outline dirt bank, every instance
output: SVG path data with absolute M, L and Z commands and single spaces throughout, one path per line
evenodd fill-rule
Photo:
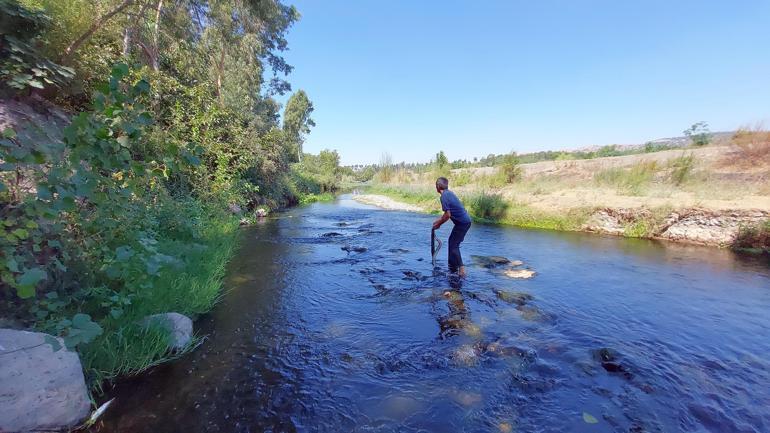
M 369 194 L 355 194 L 352 198 L 356 201 L 365 204 L 371 205 L 389 210 L 393 210 L 413 212 L 424 212 L 426 210 L 419 206 L 414 205 L 397 201 L 389 197 L 383 195 Z
M 770 212 L 762 210 L 723 210 L 692 207 L 663 212 L 645 207 L 623 208 L 614 208 L 607 207 L 595 209 L 591 212 L 585 223 L 580 226 L 579 231 L 589 232 L 629 237 L 641 237 L 722 247 L 727 247 L 733 245 L 742 227 L 756 226 L 770 218 Z M 354 200 L 385 209 L 415 212 L 430 212 L 428 208 L 398 201 L 384 195 L 372 194 L 353 195 Z

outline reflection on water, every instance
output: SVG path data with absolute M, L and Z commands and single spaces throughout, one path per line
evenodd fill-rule
M 463 256 L 501 256 L 524 263 L 475 262 L 466 281 L 453 281 L 430 264 L 430 216 L 375 210 L 343 201 L 297 209 L 244 232 L 243 248 L 233 262 L 225 285 L 230 291 L 221 304 L 199 323 L 200 332 L 209 336 L 204 345 L 185 358 L 115 387 L 116 399 L 99 430 L 133 432 L 490 432 L 577 431 L 608 432 L 770 432 L 770 268 L 760 260 L 740 258 L 727 251 L 644 241 L 474 225 L 464 245 Z M 505 270 L 528 269 L 537 272 L 532 279 L 508 278 Z

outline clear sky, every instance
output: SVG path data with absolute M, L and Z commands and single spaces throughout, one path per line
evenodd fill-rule
M 305 89 L 314 104 L 316 126 L 305 142 L 305 150 L 314 153 L 326 148 L 339 150 L 343 164 L 376 163 L 383 152 L 389 152 L 395 161 L 426 162 L 443 149 L 451 160 L 511 151 L 557 150 L 609 144 L 641 143 L 652 139 L 678 135 L 695 121 L 707 120 L 713 132 L 770 120 L 770 0 L 647 0 L 443 1 L 295 0 L 302 18 L 290 31 L 287 59 L 296 69 L 289 77 L 294 89 Z

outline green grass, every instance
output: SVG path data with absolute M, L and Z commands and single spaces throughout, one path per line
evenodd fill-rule
M 147 315 L 168 312 L 178 312 L 194 318 L 210 310 L 222 296 L 222 282 L 227 265 L 237 246 L 238 222 L 230 216 L 221 216 L 207 221 L 202 239 L 195 243 L 189 242 L 166 241 L 160 248 L 167 254 L 184 259 L 184 266 L 180 269 L 169 269 L 162 273 L 152 289 L 145 290 L 137 289 L 136 295 L 120 317 L 108 319 L 100 323 L 104 331 L 100 337 L 80 349 L 81 358 L 88 382 L 94 390 L 99 391 L 105 380 L 110 380 L 120 376 L 134 375 L 184 353 L 171 354 L 168 350 L 168 335 L 162 330 L 140 325 L 141 319 Z
M 318 202 L 327 202 L 335 200 L 335 194 L 328 192 L 324 193 L 314 194 L 301 194 L 299 197 L 299 204 L 308 204 Z

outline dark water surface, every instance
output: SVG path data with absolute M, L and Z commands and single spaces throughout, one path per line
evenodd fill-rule
M 476 224 L 470 230 L 462 252 L 467 263 L 472 255 L 495 255 L 525 262 L 521 268 L 538 272 L 531 280 L 505 277 L 506 265 L 491 269 L 473 264 L 460 288 L 444 275 L 446 250 L 441 250 L 441 269 L 434 272 L 429 261 L 430 216 L 374 210 L 343 199 L 333 204 L 319 204 L 295 210 L 247 230 L 226 282 L 229 292 L 220 305 L 197 325 L 200 333 L 209 336 L 200 348 L 180 360 L 119 385 L 100 431 L 144 432 L 770 432 L 770 268 L 766 262 L 715 249 L 588 235 L 524 230 Z M 366 248 L 347 252 L 345 246 Z

